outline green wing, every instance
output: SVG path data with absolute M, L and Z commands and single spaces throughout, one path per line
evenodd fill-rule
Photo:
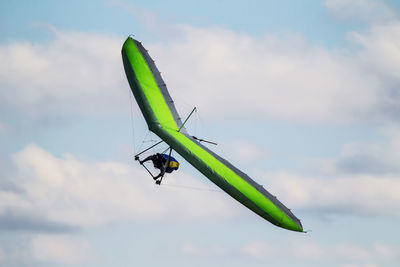
M 140 42 L 128 37 L 122 48 L 122 55 L 125 72 L 132 91 L 148 125 L 149 129 L 162 139 L 186 160 L 214 183 L 231 196 L 253 211 L 273 224 L 290 230 L 302 232 L 303 230 L 300 220 L 294 216 L 290 210 L 282 204 L 279 200 L 250 178 L 227 161 L 210 150 L 197 141 L 188 133 L 184 127 L 179 131 L 177 130 L 182 126 L 182 122 L 158 70 L 150 56 Z

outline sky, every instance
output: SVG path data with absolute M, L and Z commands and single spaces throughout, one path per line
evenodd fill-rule
M 400 265 L 400 120 L 400 2 L 395 0 L 219 1 L 111 1 L 1 1 L 0 9 L 0 266 L 246 266 L 322 266 L 363 267 Z M 196 136 L 219 143 L 210 148 L 231 162 L 280 199 L 301 220 L 306 233 L 291 232 L 274 226 L 229 197 L 177 154 L 173 154 L 181 164 L 179 170 L 165 177 L 161 186 L 156 186 L 144 169 L 132 159 L 135 153 L 158 140 L 148 129 L 130 90 L 124 71 L 120 52 L 123 43 L 129 34 L 141 41 L 155 61 L 181 116 L 185 118 L 195 106 L 198 111 L 188 120 L 187 129 Z M 159 147 L 150 152 L 159 152 L 167 147 Z

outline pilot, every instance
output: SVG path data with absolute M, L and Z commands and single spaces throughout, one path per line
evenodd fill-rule
M 153 179 L 156 180 L 156 184 L 160 184 L 161 180 L 165 173 L 170 173 L 179 168 L 179 163 L 176 159 L 171 156 L 164 154 L 156 153 L 156 154 L 148 156 L 148 157 L 141 161 L 140 160 L 140 164 L 142 164 L 146 162 L 151 160 L 153 163 L 154 168 L 158 169 L 161 171 L 160 172 L 157 176 L 153 176 Z M 160 181 L 156 179 L 161 178 Z

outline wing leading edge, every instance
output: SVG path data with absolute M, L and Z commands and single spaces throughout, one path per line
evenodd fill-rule
M 133 94 L 142 112 L 150 130 L 156 134 L 169 145 L 186 160 L 214 183 L 231 196 L 250 209 L 273 224 L 286 229 L 294 231 L 302 232 L 303 230 L 300 220 L 274 196 L 254 181 L 247 175 L 194 139 L 189 135 L 184 127 L 178 132 L 182 124 L 181 119 L 170 96 L 158 70 L 150 56 L 140 42 L 128 37 L 122 48 L 122 55 L 125 72 Z

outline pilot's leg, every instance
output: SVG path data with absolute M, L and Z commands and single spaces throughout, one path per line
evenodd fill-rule
M 141 163 L 139 164 L 143 164 L 143 163 L 153 159 L 153 157 L 155 156 L 151 155 L 149 156 L 143 160 L 139 162 Z

